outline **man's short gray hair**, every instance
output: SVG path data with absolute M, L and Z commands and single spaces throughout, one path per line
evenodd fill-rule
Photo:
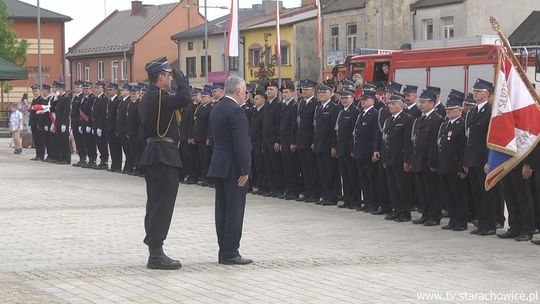
M 224 90 L 225 94 L 230 95 L 236 94 L 235 93 L 237 88 L 238 88 L 243 85 L 245 85 L 245 80 L 237 76 L 234 75 L 229 77 L 226 81 L 224 86 Z

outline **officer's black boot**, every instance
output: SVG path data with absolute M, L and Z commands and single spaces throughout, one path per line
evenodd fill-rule
M 160 247 L 152 248 L 149 247 L 149 253 L 150 253 L 148 261 L 147 268 L 152 269 L 174 270 L 182 268 L 180 261 L 172 259 L 165 255 L 161 246 Z
M 101 160 L 100 163 L 96 169 L 99 170 L 105 170 L 109 169 L 108 162 L 103 160 Z

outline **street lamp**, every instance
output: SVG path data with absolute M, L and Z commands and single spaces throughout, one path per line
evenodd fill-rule
M 196 4 L 192 4 L 188 3 L 184 6 L 185 8 L 196 7 L 200 8 L 202 7 L 204 8 L 205 30 L 205 35 L 204 39 L 205 47 L 205 82 L 208 83 L 208 25 L 207 12 L 207 8 L 228 9 L 230 9 L 226 6 L 208 6 L 207 4 L 207 0 L 204 0 L 204 5 L 202 6 Z

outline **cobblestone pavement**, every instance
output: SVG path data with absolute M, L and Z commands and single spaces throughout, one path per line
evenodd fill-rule
M 474 303 L 487 299 L 489 303 L 517 303 L 516 296 L 530 297 L 537 303 L 540 286 L 540 246 L 490 237 L 473 236 L 466 232 L 446 232 L 437 227 L 419 227 L 410 223 L 385 222 L 381 217 L 353 211 L 249 195 L 241 251 L 244 256 L 255 259 L 255 263 L 248 266 L 224 266 L 217 264 L 217 247 L 213 219 L 213 189 L 181 184 L 174 216 L 165 250 L 173 257 L 181 259 L 184 267 L 177 271 L 151 271 L 146 269 L 147 250 L 142 242 L 145 199 L 145 179 L 118 174 L 30 161 L 34 151 L 26 149 L 21 156 L 14 156 L 3 139 L 0 143 L 0 229 L 2 237 L 0 253 L 0 303 L 228 303 Z M 501 298 L 513 296 L 513 300 Z

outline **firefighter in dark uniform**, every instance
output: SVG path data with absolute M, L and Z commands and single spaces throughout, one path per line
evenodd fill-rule
M 80 113 L 80 107 L 83 96 L 82 89 L 83 81 L 77 80 L 74 84 L 74 90 L 71 103 L 70 114 L 70 118 L 71 128 L 73 136 L 79 157 L 79 161 L 73 164 L 74 167 L 80 167 L 82 165 L 87 163 L 87 155 L 84 143 L 84 131 L 82 125 Z
M 41 95 L 40 89 L 38 85 L 32 85 L 32 92 L 34 97 L 31 103 L 29 123 L 31 130 L 33 142 L 36 149 L 36 156 L 31 160 L 44 160 L 45 154 L 44 138 L 43 131 L 43 127 L 41 123 L 42 117 L 43 114 L 38 114 L 35 108 L 38 105 L 43 105 L 43 98 Z
M 343 79 L 341 82 L 342 93 L 341 93 L 342 95 L 344 91 L 349 91 L 353 93 L 354 100 L 353 101 L 353 106 L 361 110 L 360 99 L 355 96 L 354 94 L 356 90 L 355 85 L 353 81 L 347 79 Z
M 80 164 L 82 168 L 93 168 L 97 166 L 96 163 L 97 156 L 95 136 L 92 133 L 92 110 L 95 99 L 95 97 L 91 89 L 93 83 L 85 81 L 83 85 L 83 95 L 82 100 L 80 104 L 80 108 L 81 126 L 83 130 L 84 134 L 84 143 L 85 149 L 89 159 L 88 163 L 84 164 Z
M 141 124 L 142 138 L 147 142 L 139 164 L 145 168 L 145 178 L 147 186 L 147 198 L 145 222 L 146 237 L 143 242 L 148 245 L 150 254 L 147 267 L 153 269 L 177 269 L 181 268 L 181 263 L 166 256 L 162 249 L 163 242 L 166 238 L 169 229 L 179 185 L 179 168 L 182 164 L 178 150 L 178 123 L 180 119 L 179 110 L 191 103 L 191 94 L 187 77 L 177 71 L 172 69 L 165 57 L 150 62 L 145 66 L 149 79 L 150 85 L 149 90 L 142 99 L 139 106 L 139 120 Z M 173 96 L 168 94 L 173 78 L 177 88 L 177 93 Z
M 465 175 L 464 181 L 464 185 L 463 198 L 467 203 L 468 209 L 468 222 L 472 222 L 476 225 L 478 223 L 477 214 L 475 211 L 471 186 L 469 179 L 469 175 Z M 474 100 L 472 93 L 468 93 L 467 97 L 463 100 L 463 105 L 462 117 L 464 120 L 468 112 L 476 107 L 476 103 Z
M 42 87 L 43 104 L 45 108 L 46 106 L 45 112 L 42 117 L 43 128 L 44 132 L 44 140 L 47 156 L 44 161 L 53 163 L 57 161 L 57 148 L 55 140 L 54 119 L 54 100 L 55 96 L 51 92 L 51 86 L 44 84 Z
M 381 100 L 377 95 L 378 89 L 377 84 L 367 82 L 362 85 L 362 91 L 367 91 L 372 92 L 374 93 L 376 97 L 375 101 L 374 106 L 377 110 L 379 110 L 385 106 L 385 101 Z M 398 87 L 396 84 L 394 89 L 397 89 Z M 401 88 L 400 86 L 398 92 L 399 92 Z
M 140 92 L 141 88 L 136 85 L 130 86 L 130 102 L 127 106 L 126 112 L 127 138 L 129 146 L 130 155 L 126 157 L 126 163 L 131 165 L 127 170 L 127 174 L 131 175 L 142 176 L 143 174 L 139 164 L 140 156 L 142 152 L 143 145 L 139 129 L 139 114 Z
M 180 153 L 183 164 L 183 172 L 186 178 L 185 183 L 188 184 L 197 184 L 199 180 L 200 174 L 199 161 L 196 143 L 194 139 L 190 137 L 191 131 L 193 127 L 193 114 L 199 103 L 201 98 L 200 90 L 195 88 L 192 92 L 192 96 L 191 103 L 183 109 L 181 115 L 182 119 L 179 125 L 180 145 Z
M 419 201 L 419 205 L 422 214 L 421 218 L 414 220 L 413 224 L 422 224 L 425 226 L 434 226 L 439 225 L 442 215 L 439 188 L 439 179 L 436 172 L 437 140 L 438 131 L 444 119 L 436 112 L 435 105 L 437 96 L 432 91 L 424 90 L 420 96 L 419 101 L 419 107 L 422 115 L 414 120 L 411 139 L 412 143 L 410 159 L 407 161 L 410 165 L 410 171 L 414 180 L 414 184 Z
M 478 227 L 470 232 L 476 234 L 484 236 L 496 234 L 496 206 L 498 199 L 499 192 L 497 191 L 496 186 L 489 191 L 485 191 L 484 184 L 486 176 L 484 168 L 487 162 L 488 151 L 486 144 L 486 140 L 491 114 L 491 108 L 488 99 L 493 92 L 493 84 L 482 79 L 478 79 L 473 86 L 473 95 L 477 105 L 474 109 L 468 112 L 465 121 L 465 131 L 467 138 L 464 154 L 464 170 L 468 174 L 478 219 Z
M 304 196 L 297 200 L 309 203 L 319 202 L 320 193 L 320 186 L 318 174 L 318 168 L 316 156 L 311 147 L 313 142 L 314 130 L 314 120 L 315 110 L 318 106 L 320 102 L 314 95 L 315 92 L 316 82 L 309 80 L 304 80 L 301 87 L 303 99 L 299 102 L 297 114 L 297 148 L 301 169 L 301 173 L 304 185 Z
M 225 96 L 224 91 L 224 84 L 222 83 L 213 83 L 212 86 L 212 93 L 213 103 L 219 103 L 220 100 Z
M 462 116 L 462 111 L 463 95 L 459 95 L 453 94 L 448 97 L 446 105 L 446 121 L 442 123 L 438 131 L 437 142 L 438 153 L 437 154 L 437 172 L 439 175 L 441 196 L 447 209 L 449 216 L 449 223 L 441 228 L 446 230 L 461 231 L 467 230 L 467 224 L 468 210 L 467 201 L 463 200 L 463 194 L 465 183 L 465 174 L 463 170 L 463 153 L 466 140 L 465 135 L 465 125 Z
M 533 201 L 534 214 L 535 226 L 537 229 L 540 228 L 540 178 L 539 174 L 540 164 L 540 145 L 537 144 L 533 150 L 524 161 L 524 165 L 522 170 L 523 178 L 527 179 L 530 183 L 533 194 Z M 540 245 L 540 239 L 535 240 L 530 241 L 536 245 Z
M 377 120 L 378 116 L 378 110 L 374 108 L 374 104 L 376 97 L 374 92 L 365 90 L 360 99 L 362 109 L 356 121 L 353 134 L 354 138 L 354 147 L 352 151 L 352 157 L 357 161 L 358 177 L 360 188 L 356 190 L 358 199 L 363 198 L 363 205 L 358 204 L 357 211 L 373 212 L 378 211 L 379 207 L 377 199 L 377 170 L 378 168 L 377 159 L 373 153 L 380 150 L 378 146 L 380 133 Z
M 65 91 L 65 84 L 57 81 L 56 85 L 58 92 L 57 101 L 55 106 L 56 108 L 56 122 L 57 134 L 58 154 L 59 158 L 57 164 L 71 164 L 71 147 L 69 139 L 70 129 L 70 112 L 71 94 Z
M 353 131 L 359 113 L 357 108 L 353 104 L 355 97 L 353 92 L 344 89 L 341 94 L 341 104 L 343 109 L 339 112 L 335 128 L 337 138 L 336 149 L 341 177 L 343 184 L 343 195 L 344 203 L 337 206 L 341 208 L 355 209 L 358 205 L 359 200 L 358 181 L 358 174 L 356 162 L 351 155 L 354 145 Z
M 253 99 L 254 97 L 254 106 L 255 108 L 251 116 L 250 127 L 250 135 L 252 146 L 252 159 L 253 163 L 252 168 L 252 182 L 257 189 L 252 193 L 258 195 L 262 195 L 269 192 L 268 184 L 267 184 L 264 164 L 263 149 L 263 118 L 264 112 L 267 106 L 266 103 L 266 90 L 261 85 L 255 89 Z
M 445 117 L 446 113 L 445 107 L 442 103 L 440 93 L 441 95 L 441 89 L 440 87 L 430 86 L 426 86 L 426 90 L 429 90 L 435 93 L 437 97 L 436 102 L 435 109 L 438 114 L 442 117 Z
M 107 132 L 108 98 L 104 93 L 105 83 L 99 81 L 94 84 L 94 94 L 96 98 L 93 105 L 92 112 L 92 129 L 100 156 L 100 164 L 97 166 L 93 166 L 93 169 L 101 170 L 105 170 L 109 169 L 108 165 L 109 153 L 108 149 Z
M 386 120 L 383 127 L 381 148 L 383 165 L 386 171 L 386 175 L 388 186 L 387 190 L 389 193 L 393 208 L 393 212 L 384 217 L 387 220 L 393 220 L 399 222 L 406 222 L 411 220 L 410 188 L 410 184 L 407 180 L 406 171 L 409 171 L 410 166 L 407 162 L 410 158 L 412 119 L 408 114 L 403 113 L 404 103 L 404 97 L 395 91 L 389 98 L 388 107 L 390 115 Z
M 128 172 L 128 168 L 133 168 L 133 163 L 128 162 L 133 160 L 127 155 L 130 155 L 129 146 L 127 136 L 127 108 L 130 102 L 130 86 L 128 83 L 124 83 L 120 91 L 120 100 L 117 111 L 117 123 L 116 128 L 120 140 L 121 146 L 123 153 L 126 157 L 124 165 L 121 172 L 125 174 L 129 173 Z
M 417 102 L 417 91 L 418 87 L 416 86 L 410 85 L 406 85 L 404 89 L 403 88 L 403 93 L 405 97 L 405 105 L 404 112 L 408 114 L 414 119 L 420 117 L 422 113 L 421 112 L 418 107 Z
M 270 192 L 264 195 L 265 196 L 278 198 L 282 196 L 284 192 L 284 185 L 282 168 L 283 168 L 280 149 L 280 141 L 279 137 L 280 133 L 280 118 L 282 103 L 278 96 L 279 86 L 276 81 L 272 81 L 266 84 L 261 84 L 265 87 L 267 95 L 267 106 L 263 114 L 263 155 L 265 162 L 265 169 L 267 181 L 269 185 Z
M 283 103 L 281 107 L 280 120 L 280 140 L 283 169 L 284 186 L 285 192 L 283 198 L 287 200 L 295 200 L 299 198 L 300 186 L 300 180 L 296 141 L 297 123 L 297 114 L 298 106 L 297 102 L 294 98 L 295 90 L 294 84 L 290 81 L 284 81 L 281 88 Z
M 314 132 L 312 148 L 316 155 L 320 181 L 322 187 L 322 191 L 319 203 L 324 206 L 331 205 L 337 205 L 338 195 L 339 191 L 336 183 L 338 174 L 337 167 L 338 167 L 336 146 L 337 142 L 335 129 L 338 113 L 339 115 L 339 106 L 333 103 L 331 99 L 332 93 L 332 88 L 323 84 L 319 86 L 317 95 L 320 102 L 315 111 L 314 124 Z
M 200 94 L 201 98 L 200 102 L 195 109 L 193 115 L 193 126 L 191 129 L 191 133 L 190 138 L 192 138 L 195 144 L 197 150 L 200 170 L 200 178 L 199 185 L 204 186 L 208 186 L 212 184 L 212 180 L 207 177 L 207 173 L 211 158 L 212 152 L 211 147 L 208 141 L 209 123 L 209 119 L 212 108 L 212 104 L 211 91 L 204 90 L 198 94 Z
M 111 159 L 111 163 L 110 172 L 121 172 L 122 168 L 122 147 L 119 133 L 117 128 L 118 110 L 121 99 L 117 94 L 118 90 L 118 84 L 114 83 L 109 83 L 107 87 L 108 103 L 107 119 L 106 124 L 107 134 L 106 134 L 110 152 Z

